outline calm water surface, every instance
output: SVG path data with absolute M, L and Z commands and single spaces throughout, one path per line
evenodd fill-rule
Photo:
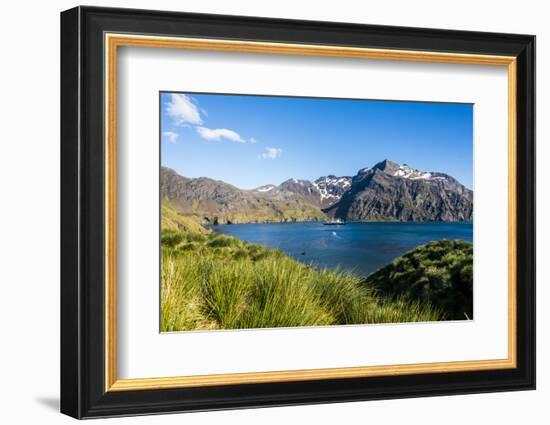
M 299 261 L 312 264 L 318 267 L 334 268 L 339 267 L 356 272 L 365 276 L 390 262 L 394 259 L 421 244 L 440 239 L 460 239 L 472 242 L 472 222 L 444 223 L 348 223 L 344 225 L 325 225 L 315 222 L 301 223 L 259 224 L 237 224 L 213 226 L 214 231 L 234 236 L 245 241 L 261 244 L 268 247 L 279 249 Z

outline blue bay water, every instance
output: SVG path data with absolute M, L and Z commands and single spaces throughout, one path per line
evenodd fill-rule
M 233 236 L 245 241 L 261 244 L 268 247 L 280 249 L 296 260 L 319 267 L 324 267 L 333 269 L 339 267 L 365 276 L 389 263 L 394 259 L 419 245 L 441 239 L 460 239 L 472 242 L 472 222 L 436 223 L 392 223 L 388 222 L 366 223 L 348 223 L 344 225 L 326 225 L 316 222 L 297 223 L 251 224 L 237 224 L 213 226 L 214 231 Z

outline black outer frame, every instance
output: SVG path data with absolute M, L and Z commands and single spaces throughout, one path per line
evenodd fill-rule
M 125 9 L 78 7 L 61 13 L 61 412 L 77 418 L 82 418 L 284 405 L 288 405 L 535 389 L 535 36 L 364 25 Z M 517 312 L 517 368 L 506 370 L 425 374 L 296 382 L 251 384 L 195 388 L 116 392 L 104 392 L 104 142 L 104 50 L 103 37 L 105 32 L 112 32 L 344 46 L 513 56 L 517 57 Z

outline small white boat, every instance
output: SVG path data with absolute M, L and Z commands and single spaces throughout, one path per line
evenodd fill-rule
M 342 220 L 338 218 L 334 219 L 331 219 L 324 222 L 324 225 L 345 225 L 345 222 Z

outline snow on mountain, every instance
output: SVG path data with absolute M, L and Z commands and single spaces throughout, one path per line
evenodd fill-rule
M 372 176 L 378 170 L 389 176 L 409 180 L 418 180 L 433 183 L 439 182 L 447 184 L 459 183 L 451 177 L 442 173 L 421 171 L 406 164 L 399 164 L 389 160 L 384 160 L 371 167 L 361 168 L 354 177 L 329 175 L 320 177 L 314 181 L 292 178 L 285 181 L 278 186 L 270 184 L 255 188 L 254 192 L 263 196 L 284 201 L 300 198 L 322 209 L 328 208 L 339 202 L 346 193 L 351 189 Z
M 413 221 L 456 221 L 471 220 L 473 208 L 473 192 L 461 184 L 454 178 L 444 173 L 419 171 L 405 164 L 400 165 L 387 159 L 369 168 L 363 168 L 353 177 L 351 188 L 344 193 L 338 202 L 323 210 L 328 216 L 349 221 L 375 221 L 380 220 Z
M 420 171 L 406 164 L 401 165 L 389 160 L 385 160 L 378 163 L 372 167 L 359 170 L 358 175 L 368 173 L 373 170 L 378 169 L 386 173 L 395 177 L 400 177 L 412 180 L 444 180 L 450 177 L 442 173 Z
M 292 178 L 278 185 L 268 184 L 249 190 L 243 190 L 226 183 L 207 178 L 188 178 L 180 176 L 173 170 L 162 168 L 161 192 L 179 211 L 200 215 L 208 222 L 253 222 L 322 219 L 324 215 L 349 221 L 374 221 L 385 220 L 408 221 L 454 221 L 471 220 L 473 208 L 473 192 L 449 175 L 435 171 L 427 172 L 418 170 L 406 164 L 400 165 L 387 159 L 370 167 L 362 168 L 354 177 L 329 175 L 320 177 L 314 181 Z
M 341 197 L 351 186 L 352 177 L 339 177 L 332 175 L 320 177 L 313 182 L 308 180 L 292 178 L 285 181 L 278 186 L 272 184 L 264 185 L 252 190 L 256 194 L 273 199 L 284 201 L 300 198 L 320 208 L 325 208 L 337 202 Z
M 255 191 L 264 193 L 267 192 L 268 192 L 276 188 L 276 186 L 271 184 L 263 186 L 262 186 L 255 189 Z
M 443 180 L 444 177 L 437 175 L 432 174 L 434 173 L 420 171 L 411 167 L 406 164 L 402 164 L 404 165 L 399 165 L 399 169 L 392 174 L 397 177 L 401 177 L 414 180 L 420 179 L 431 180 Z
M 352 178 L 347 176 L 341 177 L 337 177 L 333 175 L 321 177 L 312 183 L 319 193 L 320 195 L 320 202 L 323 207 L 328 206 L 338 201 L 341 197 L 351 186 L 351 182 Z

